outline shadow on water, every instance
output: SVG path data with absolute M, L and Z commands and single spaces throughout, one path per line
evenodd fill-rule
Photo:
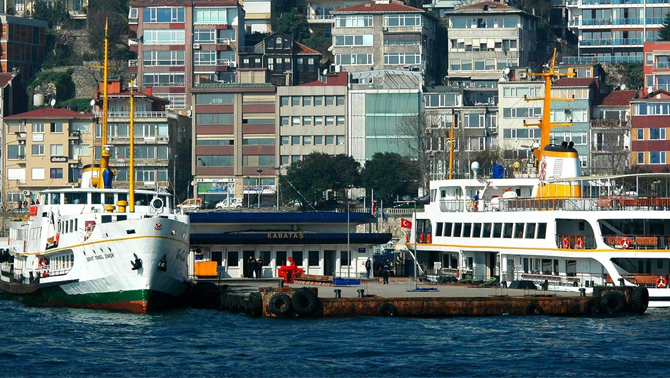
M 670 369 L 664 344 L 670 335 L 668 324 L 670 310 L 651 309 L 643 316 L 612 318 L 510 317 L 423 319 L 389 318 L 300 319 L 263 319 L 217 311 L 185 309 L 149 315 L 139 315 L 75 309 L 29 308 L 14 301 L 0 301 L 0 315 L 2 319 L 0 362 L 6 376 L 42 375 L 145 376 L 232 376 L 293 377 L 372 376 L 396 377 L 463 376 L 604 376 L 640 375 L 642 365 L 646 375 L 659 376 Z

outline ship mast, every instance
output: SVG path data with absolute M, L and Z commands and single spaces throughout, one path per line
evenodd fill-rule
M 574 101 L 574 99 L 566 98 L 551 98 L 552 79 L 559 77 L 570 77 L 574 76 L 574 72 L 560 73 L 555 71 L 556 48 L 554 48 L 553 55 L 550 63 L 546 72 L 528 74 L 531 76 L 535 76 L 544 78 L 545 84 L 545 94 L 543 98 L 525 98 L 525 101 L 543 101 L 543 111 L 541 120 L 537 123 L 524 123 L 525 127 L 534 126 L 539 127 L 541 135 L 540 146 L 532 151 L 538 163 L 542 161 L 545 149 L 550 143 L 550 132 L 552 128 L 559 126 L 572 126 L 572 122 L 551 122 L 551 101 Z
M 93 66 L 94 68 L 103 68 L 103 96 L 102 119 L 102 124 L 101 159 L 99 167 L 92 166 L 92 174 L 91 183 L 94 188 L 105 188 L 105 175 L 109 176 L 109 182 L 114 173 L 109 168 L 109 160 L 111 156 L 110 151 L 110 147 L 107 143 L 108 133 L 107 125 L 108 117 L 108 72 L 109 68 L 108 61 L 108 46 L 109 42 L 108 33 L 108 20 L 107 18 L 105 24 L 104 47 L 104 62 L 103 66 Z M 107 187 L 111 187 L 110 183 Z

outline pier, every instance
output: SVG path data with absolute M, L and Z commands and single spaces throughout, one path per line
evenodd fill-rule
M 524 315 L 573 316 L 603 316 L 645 313 L 649 300 L 647 288 L 642 287 L 604 287 L 596 289 L 593 296 L 586 296 L 582 293 L 500 288 L 484 288 L 456 284 L 419 286 L 406 279 L 393 280 L 387 286 L 375 280 L 364 281 L 358 286 L 319 286 L 300 284 L 285 285 L 280 279 L 262 279 L 258 280 L 212 281 L 200 281 L 190 300 L 198 303 L 193 307 L 208 308 L 246 314 L 250 316 L 277 317 L 340 317 L 373 316 L 427 317 Z

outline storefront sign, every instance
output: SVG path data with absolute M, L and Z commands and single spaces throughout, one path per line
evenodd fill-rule
M 68 161 L 68 158 L 65 156 L 51 156 L 50 158 L 50 162 L 55 163 L 64 163 Z

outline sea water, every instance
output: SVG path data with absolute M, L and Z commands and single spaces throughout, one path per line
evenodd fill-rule
M 613 318 L 572 318 L 541 316 L 464 317 L 429 319 L 365 317 L 328 319 L 298 319 L 250 318 L 243 315 L 211 310 L 177 310 L 148 315 L 125 314 L 92 310 L 25 307 L 18 301 L 0 301 L 0 376 L 78 376 L 169 377 L 175 376 L 286 377 L 544 377 L 666 376 L 670 370 L 668 343 L 670 339 L 670 310 L 650 309 L 645 315 Z

